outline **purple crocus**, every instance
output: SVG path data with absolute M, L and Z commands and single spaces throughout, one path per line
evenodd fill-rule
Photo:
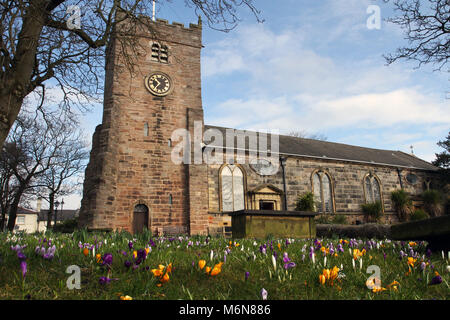
M 248 272 L 245 272 L 245 281 L 247 281 L 250 275 L 250 272 L 246 271 Z
M 132 264 L 131 262 L 127 260 L 127 261 L 124 262 L 125 267 L 130 268 Z
M 102 286 L 103 285 L 110 283 L 111 279 L 107 277 L 103 277 L 105 276 L 99 278 L 99 282 Z
M 27 264 L 25 260 L 21 260 L 20 263 L 20 267 L 22 272 L 23 278 L 25 278 L 27 271 Z
M 284 269 L 287 270 L 296 266 L 297 265 L 293 262 L 288 262 L 290 263 L 285 263 L 284 265 Z
M 102 266 L 107 265 L 107 266 L 111 266 L 112 265 L 113 257 L 111 253 L 105 253 L 102 258 Z
M 292 260 L 288 257 L 288 253 L 286 252 L 284 252 L 283 255 L 283 262 L 286 263 L 290 262 Z
M 430 285 L 436 285 L 442 283 L 442 281 L 443 281 L 441 276 L 439 275 L 437 275 L 433 277 L 430 283 Z
M 132 250 L 133 248 L 133 242 L 131 241 L 129 241 L 128 244 L 129 249 Z

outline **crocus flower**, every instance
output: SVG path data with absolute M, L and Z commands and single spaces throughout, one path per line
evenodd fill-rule
M 131 241 L 129 241 L 128 244 L 129 249 L 132 250 L 133 248 L 133 242 Z
M 443 281 L 441 276 L 436 272 L 435 271 L 435 275 L 432 279 L 430 283 L 430 285 L 436 285 L 442 283 L 442 281 Z
M 250 273 L 251 272 L 246 271 L 248 272 L 245 272 L 245 281 L 247 281 L 249 277 Z
M 263 300 L 267 300 L 268 294 L 267 289 L 266 291 L 263 287 L 260 292 L 261 296 Z
M 293 262 L 289 262 L 289 263 L 284 264 L 284 269 L 288 270 L 289 269 L 294 267 L 297 265 Z
M 110 283 L 111 279 L 107 277 L 103 277 L 105 276 L 99 278 L 99 283 L 102 285 Z
M 131 262 L 127 260 L 127 261 L 124 262 L 125 267 L 129 268 L 130 266 L 131 268 L 132 263 Z
M 84 257 L 85 255 L 87 257 L 89 253 L 89 249 L 85 247 L 83 250 Z
M 221 267 L 223 263 L 224 262 L 219 262 L 221 263 L 216 264 L 212 270 L 210 274 L 212 276 L 214 276 L 220 273 L 221 271 Z
M 205 267 L 206 263 L 206 261 L 204 260 L 200 260 L 198 263 L 199 268 L 202 269 Z
M 25 260 L 21 260 L 20 263 L 20 267 L 22 272 L 23 278 L 25 278 L 27 271 L 27 264 Z
M 120 296 L 120 300 L 132 300 L 132 297 L 131 297 L 127 295 L 125 296 Z
M 112 265 L 113 257 L 111 253 L 105 253 L 102 258 L 103 262 L 102 261 L 102 266 L 107 265 L 107 266 L 111 266 Z

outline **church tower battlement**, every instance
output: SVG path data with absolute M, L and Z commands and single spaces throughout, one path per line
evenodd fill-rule
M 103 116 L 102 123 L 97 127 L 93 136 L 90 161 L 86 169 L 79 225 L 94 229 L 122 229 L 137 233 L 145 228 L 173 233 L 207 234 L 208 188 L 206 166 L 192 164 L 174 164 L 170 158 L 174 142 L 170 140 L 173 132 L 178 129 L 188 129 L 193 135 L 194 121 L 203 121 L 200 57 L 202 45 L 202 28 L 200 19 L 198 25 L 192 24 L 187 28 L 176 22 L 170 24 L 165 20 L 159 19 L 154 22 L 147 18 L 151 29 L 137 26 L 132 36 L 137 38 L 140 44 L 132 48 L 123 45 L 130 34 L 121 34 L 120 30 L 129 22 L 124 21 L 116 30 L 107 49 Z M 129 60 L 130 49 L 136 49 L 139 53 L 137 60 Z M 133 66 L 132 73 L 129 67 L 131 61 Z

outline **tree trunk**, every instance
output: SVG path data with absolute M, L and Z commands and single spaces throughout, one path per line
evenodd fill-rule
M 26 188 L 20 187 L 15 194 L 14 199 L 10 207 L 9 208 L 9 214 L 8 223 L 7 227 L 9 231 L 13 231 L 15 226 L 17 213 L 18 208 L 22 195 Z
M 51 227 L 51 220 L 53 215 L 54 197 L 54 193 L 50 193 L 49 196 L 49 209 L 47 219 L 47 229 L 48 231 Z
M 14 59 L 12 63 L 12 67 L 7 69 L 3 74 L 4 78 L 0 84 L 0 145 L 3 145 L 13 124 L 16 119 L 25 98 L 29 93 L 33 91 L 36 84 L 32 85 L 32 78 L 35 65 L 35 58 L 39 42 L 39 38 L 42 31 L 47 13 L 45 9 L 46 5 L 46 1 L 40 0 L 29 4 L 23 17 L 23 22 L 18 38 Z

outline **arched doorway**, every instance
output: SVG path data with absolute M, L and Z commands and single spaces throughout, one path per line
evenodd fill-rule
M 133 214 L 133 233 L 139 233 L 143 231 L 144 227 L 149 228 L 148 224 L 149 218 L 149 211 L 147 206 L 143 204 L 139 204 L 135 206 Z

